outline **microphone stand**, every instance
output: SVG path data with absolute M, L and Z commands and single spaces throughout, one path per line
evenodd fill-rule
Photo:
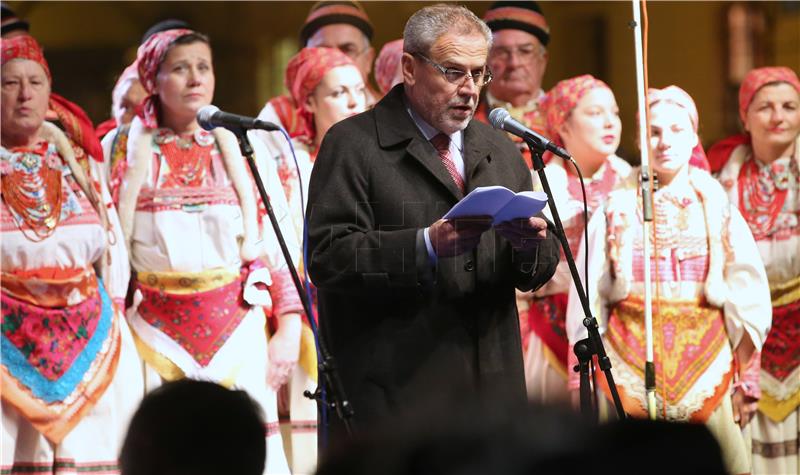
M 556 234 L 562 246 L 584 313 L 583 325 L 587 328 L 588 337 L 575 343 L 574 352 L 578 359 L 579 363 L 573 370 L 580 372 L 580 400 L 581 410 L 584 416 L 597 420 L 597 408 L 592 405 L 589 371 L 593 356 L 597 355 L 599 364 L 605 375 L 619 419 L 625 419 L 626 415 L 611 371 L 612 365 L 605 351 L 599 331 L 598 322 L 591 314 L 588 298 L 584 289 L 561 222 L 544 169 L 545 165 L 542 158 L 544 149 L 540 143 L 526 136 L 525 140 L 531 152 L 533 167 L 537 172 L 544 191 L 548 197 L 548 205 L 551 212 L 556 229 Z
M 633 0 L 633 23 L 636 59 L 637 93 L 639 108 L 639 138 L 640 144 L 648 144 L 640 146 L 641 152 L 640 183 L 643 207 L 643 244 L 644 290 L 645 356 L 645 387 L 648 415 L 651 420 L 656 420 L 657 416 L 656 389 L 656 374 L 654 360 L 654 345 L 651 273 L 651 253 L 650 226 L 656 227 L 653 218 L 653 200 L 654 178 L 650 173 L 650 152 L 648 107 L 645 93 L 647 82 L 644 75 L 644 69 L 643 38 L 641 32 L 641 11 L 638 0 Z M 655 272 L 656 280 L 658 282 L 658 272 Z M 658 265 L 656 260 L 656 271 Z
M 244 128 L 234 131 L 242 154 L 246 159 L 259 193 L 261 199 L 265 207 L 293 281 L 307 316 L 312 319 L 311 306 L 307 298 L 291 256 L 284 239 L 254 159 L 254 152 L 247 138 L 247 132 Z M 312 398 L 317 400 L 319 404 L 327 404 L 336 411 L 343 423 L 348 435 L 353 437 L 355 428 L 352 420 L 354 411 L 345 394 L 344 389 L 335 367 L 334 361 L 324 342 L 321 334 L 318 343 L 318 351 L 319 355 L 318 368 L 319 374 L 331 392 L 332 402 L 328 403 L 320 398 L 317 390 Z

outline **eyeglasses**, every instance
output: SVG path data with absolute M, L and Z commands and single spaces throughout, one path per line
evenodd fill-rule
M 543 56 L 544 52 L 544 48 L 538 47 L 531 43 L 508 47 L 500 46 L 493 47 L 490 52 L 490 60 L 495 60 L 497 59 L 507 61 L 515 54 L 523 62 L 529 62 L 536 58 Z
M 459 85 L 463 84 L 467 77 L 471 78 L 473 82 L 477 87 L 481 87 L 491 82 L 492 78 L 491 72 L 486 67 L 468 72 L 455 68 L 447 68 L 433 61 L 420 53 L 414 53 L 413 55 L 423 59 L 444 75 L 445 79 L 450 83 Z

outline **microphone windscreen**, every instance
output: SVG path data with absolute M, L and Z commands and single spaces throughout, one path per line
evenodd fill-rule
M 508 111 L 502 108 L 495 108 L 489 113 L 488 119 L 491 125 L 496 129 L 503 130 L 503 126 L 507 117 L 510 115 Z
M 220 109 L 213 105 L 208 105 L 200 108 L 197 113 L 196 117 L 199 125 L 205 130 L 210 131 L 217 127 L 213 124 L 211 122 L 214 114 L 218 112 Z

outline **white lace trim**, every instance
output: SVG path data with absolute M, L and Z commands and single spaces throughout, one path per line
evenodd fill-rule
M 772 397 L 779 401 L 787 400 L 800 390 L 800 366 L 797 366 L 782 382 L 768 373 L 762 370 L 760 374 L 760 383 L 761 389 Z

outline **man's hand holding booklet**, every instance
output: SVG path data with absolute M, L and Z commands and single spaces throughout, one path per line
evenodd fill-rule
M 438 257 L 452 257 L 468 251 L 476 247 L 483 232 L 493 227 L 497 233 L 508 241 L 514 249 L 525 250 L 534 249 L 540 240 L 546 237 L 547 223 L 544 219 L 534 216 L 542 210 L 547 202 L 547 195 L 541 192 L 525 191 L 516 193 L 502 186 L 489 186 L 476 188 L 449 210 L 443 218 L 432 224 L 427 231 L 433 250 Z
M 547 203 L 546 193 L 533 191 L 524 191 L 516 193 L 503 186 L 477 187 L 472 191 L 445 214 L 444 219 L 454 219 L 473 216 L 491 216 L 493 220 L 492 225 L 496 226 L 502 222 L 531 217 L 540 212 Z

